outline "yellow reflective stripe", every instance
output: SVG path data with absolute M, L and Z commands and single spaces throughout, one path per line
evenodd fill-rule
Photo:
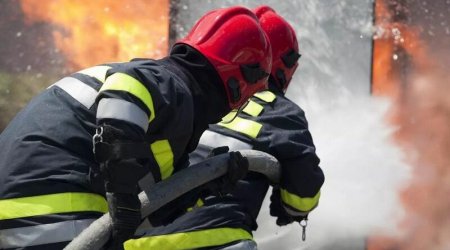
M 227 123 L 221 122 L 217 124 L 219 125 L 227 128 L 244 134 L 250 137 L 255 138 L 256 138 L 258 134 L 262 127 L 262 124 L 259 123 L 254 121 L 245 119 L 240 117 L 236 117 L 235 119 L 230 122 Z
M 300 211 L 307 212 L 313 209 L 318 203 L 320 196 L 320 190 L 314 197 L 310 198 L 303 198 L 296 195 L 288 192 L 287 190 L 281 189 L 281 195 L 282 201 L 293 208 L 294 208 Z
M 269 103 L 273 102 L 276 98 L 275 94 L 272 93 L 272 92 L 265 90 L 267 91 L 262 91 L 255 94 L 253 95 L 256 97 L 264 101 Z
M 189 232 L 176 233 L 167 235 L 163 235 L 144 237 L 137 239 L 132 239 L 125 242 L 123 247 L 127 250 L 154 249 L 169 249 L 174 250 L 191 249 L 195 249 L 203 247 L 218 246 L 226 244 L 234 241 L 243 240 L 252 240 L 252 235 L 243 229 L 233 228 L 215 228 L 217 229 L 212 229 Z
M 250 115 L 254 117 L 257 117 L 261 112 L 263 110 L 263 106 L 251 100 L 247 103 L 247 104 L 243 110 L 243 112 L 248 113 L 246 114 Z
M 222 118 L 221 120 L 226 122 L 230 121 L 234 119 L 234 116 L 235 118 L 237 114 L 237 110 L 232 110 L 232 111 Z
M 95 78 L 102 82 L 103 83 L 105 82 L 106 74 L 107 70 L 108 70 L 112 67 L 108 66 L 95 66 L 76 72 L 79 73 L 84 74 Z
M 97 194 L 89 193 L 57 193 L 59 194 L 54 194 L 8 199 L 0 200 L 0 220 L 11 219 L 26 217 L 52 214 L 59 213 L 90 211 L 106 213 L 108 210 L 108 206 L 105 198 Z
M 174 169 L 173 166 L 174 156 L 170 144 L 168 140 L 159 140 L 151 144 L 151 150 L 159 166 L 162 180 L 163 179 L 167 179 L 166 178 L 172 175 Z
M 105 83 L 99 91 L 111 90 L 115 90 L 124 91 L 129 93 L 135 96 L 141 100 L 148 108 L 150 111 L 149 123 L 154 119 L 155 115 L 154 107 L 152 97 L 146 87 L 140 82 L 134 78 L 126 74 L 122 73 L 115 73 L 108 77 Z

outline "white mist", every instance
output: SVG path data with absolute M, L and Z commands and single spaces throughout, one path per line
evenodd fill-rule
M 306 232 L 306 242 L 301 241 L 301 227 L 297 224 L 284 227 L 275 226 L 275 220 L 268 215 L 268 202 L 263 206 L 261 214 L 258 219 L 259 229 L 255 235 L 260 249 L 340 249 L 344 250 L 357 249 L 365 249 L 365 241 L 368 235 L 381 231 L 390 234 L 396 233 L 396 227 L 402 215 L 402 208 L 398 198 L 399 191 L 404 186 L 408 176 L 408 166 L 403 162 L 405 156 L 392 141 L 392 134 L 394 130 L 386 121 L 386 116 L 389 106 L 389 101 L 370 97 L 354 97 L 340 100 L 332 105 L 316 102 L 311 98 L 311 103 L 304 103 L 306 113 L 321 162 L 321 167 L 326 175 L 319 206 L 310 214 L 308 226 Z

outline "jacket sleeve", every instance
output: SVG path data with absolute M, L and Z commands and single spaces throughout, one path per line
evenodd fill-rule
M 127 152 L 125 158 L 133 158 L 134 153 L 137 159 L 144 157 L 149 157 L 144 165 L 151 171 L 156 181 L 168 176 L 172 173 L 173 168 L 163 168 L 160 163 L 162 156 L 166 155 L 164 150 L 171 150 L 169 142 L 161 138 L 149 145 L 148 135 L 151 126 L 155 123 L 161 122 L 161 115 L 156 117 L 157 113 L 162 114 L 165 112 L 158 112 L 165 107 L 158 85 L 151 68 L 147 67 L 140 61 L 118 64 L 107 72 L 104 83 L 100 90 L 96 100 L 97 106 L 96 118 L 98 127 L 111 128 L 112 133 L 104 133 L 103 138 L 107 143 L 114 144 L 114 148 L 113 153 L 120 152 Z
M 97 124 L 110 123 L 116 124 L 116 126 L 131 130 L 135 134 L 142 137 L 147 132 L 149 124 L 155 119 L 155 104 L 154 102 L 157 97 L 158 93 L 157 89 L 152 89 L 156 85 L 155 81 L 150 73 L 138 68 L 139 65 L 135 62 L 130 62 L 119 65 L 108 71 L 104 83 L 99 92 L 97 99 Z
M 277 158 L 281 165 L 280 195 L 286 210 L 294 215 L 307 213 L 317 206 L 320 196 L 320 189 L 324 181 L 324 176 L 319 164 L 320 160 L 316 153 L 316 151 L 311 134 L 308 128 L 308 123 L 304 111 L 293 102 L 286 98 L 281 93 L 275 94 L 269 91 L 265 91 L 256 94 L 235 118 L 230 122 L 213 125 L 209 128 L 224 135 L 231 136 L 245 143 L 251 144 L 255 150 L 259 150 L 270 154 Z M 231 117 L 236 115 L 234 112 Z
M 281 164 L 281 170 L 280 193 L 283 204 L 287 211 L 293 215 L 308 213 L 315 208 L 318 204 L 320 196 L 320 189 L 324 181 L 324 174 L 319 166 L 320 160 L 317 154 L 304 112 L 295 104 L 281 97 L 275 105 L 277 105 L 273 111 L 277 119 L 272 118 L 268 129 L 270 134 L 265 137 L 268 141 L 269 147 L 268 152 L 275 156 Z

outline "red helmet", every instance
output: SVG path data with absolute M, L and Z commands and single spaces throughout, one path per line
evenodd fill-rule
M 267 6 L 261 6 L 254 9 L 254 12 L 259 19 L 262 27 L 268 36 L 269 37 L 272 49 L 272 67 L 271 74 L 279 88 L 284 92 L 286 92 L 287 88 L 298 65 L 298 60 L 300 57 L 298 44 L 295 31 L 287 21 L 276 13 L 273 9 Z
M 204 55 L 215 68 L 220 76 L 225 86 L 230 108 L 236 108 L 240 106 L 250 97 L 255 93 L 259 91 L 267 88 L 267 82 L 271 67 L 272 58 L 271 53 L 271 47 L 267 36 L 260 26 L 258 19 L 252 11 L 243 7 L 231 7 L 229 8 L 217 9 L 206 14 L 197 22 L 186 37 L 177 43 L 184 43 L 194 48 Z

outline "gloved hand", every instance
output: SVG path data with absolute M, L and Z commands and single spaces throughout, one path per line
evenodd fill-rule
M 117 193 L 122 193 L 137 194 L 139 191 L 138 184 L 139 180 L 145 176 L 149 171 L 144 162 L 141 163 L 138 159 L 123 159 L 121 160 L 110 160 L 100 164 L 101 173 L 104 180 L 106 192 Z
M 110 215 L 112 220 L 113 229 L 112 234 L 112 239 L 106 249 L 115 250 L 122 250 L 124 242 L 129 239 L 133 236 L 137 228 L 141 222 L 141 214 L 140 212 L 141 204 L 137 195 L 133 194 L 113 193 L 107 193 L 107 197 Z
M 248 172 L 249 164 L 247 159 L 241 155 L 240 151 L 229 152 L 228 168 L 228 172 L 223 176 L 207 184 L 206 185 L 206 189 L 210 191 L 213 195 L 218 196 L 222 196 L 225 194 L 232 192 L 236 184 L 240 179 L 244 178 L 247 172 Z M 214 149 L 207 158 L 215 156 L 219 154 L 227 153 L 229 147 L 220 147 Z
M 105 183 L 105 188 L 107 192 L 107 196 L 109 211 L 112 221 L 113 230 L 112 235 L 112 240 L 107 248 L 115 250 L 123 249 L 123 242 L 131 238 L 139 225 L 141 221 L 141 215 L 140 211 L 141 205 L 138 196 L 138 181 L 146 173 L 146 169 L 135 159 L 129 159 L 125 160 L 111 160 L 101 164 L 100 166 Z
M 148 158 L 149 152 L 149 145 L 142 140 L 143 136 L 138 134 L 133 134 L 133 130 L 122 130 L 107 124 L 103 124 L 97 128 L 96 134 L 93 136 L 94 152 L 95 157 L 100 166 L 100 171 L 104 181 L 106 194 L 113 227 L 113 237 L 108 249 L 123 249 L 123 242 L 132 237 L 141 221 L 140 209 L 141 205 L 138 196 L 139 189 L 138 184 L 139 180 L 149 172 L 149 162 Z
M 277 218 L 276 220 L 276 224 L 280 226 L 284 226 L 292 223 L 293 222 L 299 222 L 306 218 L 307 218 L 307 214 L 304 215 L 294 216 L 288 213 L 284 207 L 282 203 L 281 197 L 280 190 L 278 187 L 274 187 L 270 198 L 271 201 L 270 206 L 270 215 Z
M 123 243 L 134 235 L 135 232 L 141 221 L 141 215 L 140 211 L 141 205 L 138 196 L 138 182 L 146 172 L 145 167 L 135 159 L 129 159 L 125 160 L 110 160 L 100 164 L 101 171 L 105 182 L 105 190 L 106 188 L 110 217 L 111 215 L 113 229 L 110 244 L 107 248 L 114 250 L 123 249 Z

